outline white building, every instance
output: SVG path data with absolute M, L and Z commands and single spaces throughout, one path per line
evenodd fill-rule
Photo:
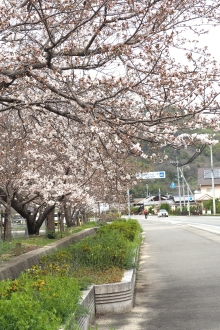
M 211 168 L 199 168 L 198 171 L 198 183 L 200 187 L 200 190 L 194 192 L 195 196 L 195 201 L 199 203 L 203 203 L 202 202 L 213 198 L 212 177 L 212 172 Z M 215 198 L 220 198 L 220 168 L 214 168 L 213 172 L 214 176 L 214 194 Z

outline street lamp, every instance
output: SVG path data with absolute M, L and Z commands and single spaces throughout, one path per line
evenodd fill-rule
M 210 146 L 211 156 L 211 175 L 212 185 L 212 189 L 213 205 L 213 214 L 216 214 L 216 210 L 215 195 L 215 190 L 214 177 L 214 173 L 213 158 L 212 145 Z

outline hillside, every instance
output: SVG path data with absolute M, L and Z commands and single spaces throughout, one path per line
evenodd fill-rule
M 130 190 L 134 198 L 138 198 L 145 197 L 148 189 L 149 194 L 158 194 L 160 188 L 161 194 L 167 194 L 172 195 L 178 194 L 178 188 L 171 189 L 170 186 L 171 182 L 175 182 L 177 186 L 178 181 L 177 176 L 177 168 L 171 162 L 175 162 L 178 160 L 179 163 L 184 164 L 189 161 L 196 152 L 196 147 L 190 147 L 186 149 L 180 150 L 176 150 L 169 148 L 165 148 L 161 151 L 168 155 L 169 159 L 160 163 L 156 162 L 154 163 L 146 162 L 146 160 L 140 159 L 133 160 L 143 172 L 149 172 L 166 171 L 166 179 L 144 180 L 140 180 L 137 185 Z M 183 168 L 184 175 L 192 191 L 199 189 L 197 182 L 198 178 L 198 167 L 211 167 L 210 147 L 208 145 L 201 153 L 197 158 L 187 164 Z M 213 159 L 214 167 L 220 167 L 220 142 L 213 146 Z M 203 133 L 214 133 L 210 130 L 206 129 L 207 130 L 201 130 L 196 132 Z M 220 132 L 215 133 L 215 139 L 220 141 Z M 144 145 L 145 152 L 149 154 L 147 145 Z

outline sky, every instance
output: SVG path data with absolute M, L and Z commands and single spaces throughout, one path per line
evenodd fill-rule
M 220 31 L 220 26 L 213 28 L 210 31 L 208 35 L 205 35 L 200 37 L 201 41 L 201 45 L 207 45 L 212 55 L 216 57 L 216 58 L 220 63 L 220 45 L 219 41 Z
M 198 39 L 198 36 L 188 34 L 187 32 L 186 36 L 193 39 L 197 39 L 199 42 L 198 46 L 205 47 L 203 46 L 208 46 L 208 49 L 211 54 L 219 63 L 220 65 L 220 45 L 219 41 L 220 31 L 220 26 L 216 26 L 218 27 L 214 27 L 210 28 L 209 33 L 201 36 Z M 171 55 L 177 59 L 177 60 L 183 64 L 186 64 L 187 62 L 184 55 L 185 51 L 178 50 L 172 48 L 171 51 Z
M 210 53 L 211 57 L 215 58 L 215 59 L 218 63 L 220 69 L 220 44 L 219 40 L 220 34 L 220 25 L 215 27 L 210 27 L 209 31 L 207 34 L 201 35 L 199 38 L 198 36 L 194 34 L 186 33 L 184 36 L 192 40 L 198 40 L 199 42 L 196 47 L 202 47 L 200 48 L 207 46 L 208 48 L 208 53 Z M 187 60 L 185 55 L 186 51 L 184 50 L 180 50 L 172 48 L 171 47 L 170 52 L 171 56 L 175 58 L 178 63 L 185 65 L 189 65 L 189 63 Z M 219 88 L 217 84 L 213 84 L 216 91 L 220 92 Z M 214 116 L 211 114 L 207 114 L 207 112 L 204 112 L 205 116 L 209 115 L 210 116 Z M 217 99 L 220 103 L 220 94 L 217 98 Z M 197 55 L 194 55 L 194 59 L 195 57 Z M 192 47 L 192 45 L 189 46 Z

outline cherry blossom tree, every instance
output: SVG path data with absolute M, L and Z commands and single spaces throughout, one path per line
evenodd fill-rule
M 109 157 L 102 145 L 98 147 L 96 143 L 92 144 L 93 135 L 85 137 L 78 130 L 74 132 L 72 127 L 63 117 L 57 118 L 53 115 L 41 115 L 41 119 L 30 121 L 26 130 L 20 125 L 17 113 L 0 114 L 1 119 L 0 144 L 2 157 L 0 158 L 1 174 L 1 200 L 5 203 L 9 200 L 13 208 L 27 220 L 29 234 L 37 234 L 43 222 L 56 207 L 60 207 L 64 211 L 68 227 L 73 225 L 71 210 L 75 210 L 74 220 L 77 216 L 78 212 L 84 210 L 94 203 L 96 198 L 104 198 L 111 193 L 112 198 L 126 188 L 127 178 L 124 157 L 119 151 L 117 156 Z M 10 183 L 11 195 L 6 194 Z M 78 143 L 79 139 L 83 144 Z M 30 213 L 30 205 L 32 210 Z
M 37 195 L 30 196 L 28 189 L 28 185 L 24 190 L 23 179 L 23 174 L 28 168 L 28 160 L 25 156 L 30 140 L 27 139 L 28 132 L 22 128 L 13 113 L 3 113 L 1 116 L 0 151 L 0 180 L 1 184 L 0 187 L 0 202 L 4 205 L 5 211 L 5 217 L 4 236 L 6 240 L 11 240 L 11 206 L 28 221 L 28 228 L 31 225 L 33 216 L 32 217 L 28 207 L 30 202 L 36 199 Z M 44 204 L 45 213 L 45 217 L 51 208 L 45 208 Z
M 112 143 L 129 148 L 133 151 L 139 150 L 136 139 L 141 138 L 153 144 L 179 146 L 193 143 L 199 137 L 186 135 L 173 138 L 175 133 L 183 126 L 193 128 L 197 126 L 215 124 L 197 115 L 204 110 L 219 107 L 215 101 L 217 94 L 211 83 L 218 80 L 218 69 L 206 54 L 205 50 L 199 50 L 195 43 L 189 44 L 180 33 L 188 29 L 198 34 L 203 32 L 203 24 L 214 23 L 218 18 L 219 5 L 216 1 L 198 0 L 189 1 L 159 0 L 139 1 L 91 0 L 81 1 L 32 0 L 18 1 L 8 0 L 1 3 L 1 23 L 0 82 L 2 111 L 18 111 L 22 120 L 27 114 L 27 109 L 39 113 L 47 111 L 56 114 L 76 123 L 78 128 L 85 133 L 92 132 L 110 149 Z M 182 66 L 170 56 L 170 46 L 181 48 L 188 47 L 186 53 L 190 66 Z M 206 137 L 202 137 L 202 142 L 207 142 Z M 170 105 L 175 111 L 169 111 Z
M 219 108 L 218 99 L 219 70 L 215 60 L 210 57 L 206 49 L 199 49 L 196 42 L 185 39 L 186 32 L 191 31 L 195 36 L 205 33 L 206 26 L 214 25 L 219 19 L 219 2 L 212 0 L 156 0 L 140 1 L 128 0 L 124 1 L 114 0 L 47 0 L 26 0 L 22 1 L 6 0 L 0 2 L 0 114 L 14 114 L 17 123 L 27 138 L 21 154 L 28 164 L 16 180 L 19 193 L 44 203 L 50 207 L 65 201 L 66 205 L 89 205 L 92 195 L 96 200 L 100 194 L 108 196 L 114 185 L 116 192 L 124 188 L 129 178 L 124 161 L 129 155 L 139 155 L 148 160 L 157 158 L 162 146 L 181 148 L 191 144 L 202 145 L 211 143 L 211 136 L 193 133 L 193 129 L 208 126 L 218 129 L 218 118 L 201 115 L 205 110 L 214 112 Z M 184 50 L 189 65 L 182 65 L 171 56 L 171 46 Z M 146 141 L 154 153 L 150 155 L 144 154 L 139 141 Z M 183 128 L 192 129 L 192 134 L 180 133 Z

